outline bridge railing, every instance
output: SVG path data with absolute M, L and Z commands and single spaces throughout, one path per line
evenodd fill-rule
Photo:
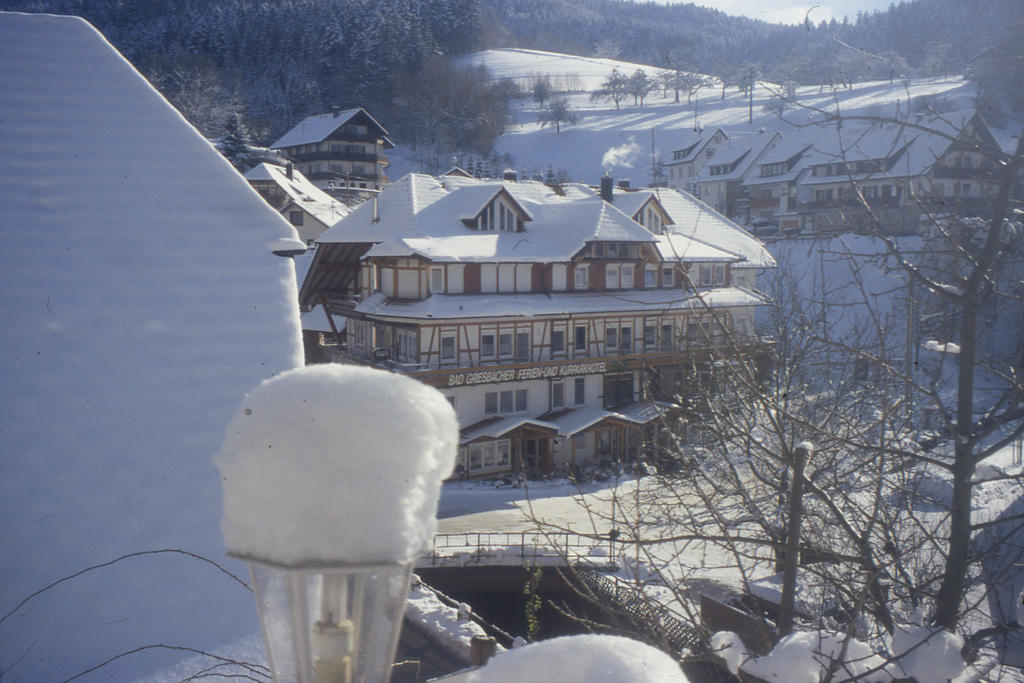
M 596 565 L 607 565 L 613 562 L 615 555 L 614 540 L 562 531 L 546 532 L 533 530 L 517 532 L 472 532 L 436 534 L 429 555 L 421 560 L 420 565 L 494 565 L 523 564 L 564 565 L 581 562 Z

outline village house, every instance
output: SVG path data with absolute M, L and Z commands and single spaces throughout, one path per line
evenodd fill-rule
M 802 229 L 813 233 L 865 228 L 874 225 L 894 234 L 907 234 L 916 232 L 921 215 L 926 212 L 962 215 L 983 214 L 996 190 L 995 169 L 985 150 L 998 149 L 998 145 L 982 118 L 971 110 L 931 116 L 917 115 L 904 124 L 888 123 L 861 126 L 817 127 L 811 156 L 807 159 L 807 169 L 798 182 L 798 206 Z
M 756 229 L 759 224 L 773 224 L 784 232 L 799 230 L 799 219 L 797 213 L 797 180 L 804 167 L 799 163 L 810 148 L 810 143 L 796 135 L 781 140 L 757 160 L 756 168 L 751 168 L 744 178 L 736 206 L 736 217 Z
M 318 239 L 318 250 L 300 292 L 301 304 L 346 317 L 345 342 L 329 352 L 332 360 L 370 364 L 409 374 L 440 389 L 454 405 L 462 428 L 458 473 L 467 476 L 498 475 L 518 471 L 539 475 L 639 455 L 649 430 L 668 411 L 693 368 L 709 363 L 712 354 L 744 353 L 755 345 L 753 313 L 765 301 L 758 293 L 733 283 L 733 271 L 748 257 L 713 243 L 716 231 L 751 237 L 710 210 L 679 211 L 684 230 L 655 194 L 612 191 L 610 177 L 600 192 L 579 184 L 553 188 L 538 182 L 484 181 L 457 176 L 433 177 L 411 173 L 384 190 L 376 200 L 364 203 Z M 683 196 L 665 188 L 661 195 Z
M 777 133 L 770 134 L 762 132 L 758 134 L 733 135 L 727 143 L 719 147 L 714 158 L 706 163 L 697 175 L 696 179 L 697 191 L 696 196 L 722 214 L 728 216 L 735 216 L 737 201 L 740 195 L 743 179 L 763 154 L 781 140 L 781 135 Z
M 923 213 L 983 216 L 996 186 L 990 152 L 999 147 L 983 119 L 972 110 L 935 115 L 916 114 L 903 122 L 848 121 L 841 126 L 832 124 L 812 125 L 774 136 L 765 144 L 753 133 L 717 130 L 673 153 L 673 162 L 667 164 L 670 186 L 689 190 L 713 208 L 760 231 L 790 234 L 803 231 L 815 233 L 878 228 L 893 235 L 915 233 Z
M 664 164 L 668 186 L 698 196 L 697 177 L 706 164 L 714 157 L 718 149 L 727 143 L 730 137 L 722 128 L 716 128 L 709 131 L 698 132 L 689 138 L 683 146 L 672 151 L 672 158 Z
M 307 117 L 270 146 L 295 164 L 299 171 L 318 187 L 336 198 L 356 203 L 386 186 L 389 181 L 385 173 L 388 163 L 385 151 L 394 148 L 386 129 L 362 108 L 343 110 L 335 106 L 331 113 Z
M 244 177 L 262 197 L 289 221 L 303 241 L 310 244 L 333 224 L 348 214 L 349 210 L 345 204 L 324 192 L 314 185 L 291 164 L 281 165 L 263 162 L 246 172 Z

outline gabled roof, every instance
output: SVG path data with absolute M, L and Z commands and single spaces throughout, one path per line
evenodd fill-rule
M 289 203 L 304 210 L 328 228 L 349 213 L 348 207 L 332 197 L 316 186 L 292 166 L 290 179 L 288 169 L 283 166 L 264 162 L 246 172 L 245 178 L 250 181 L 260 181 L 271 182 L 277 185 L 289 199 Z M 281 211 L 285 210 L 287 206 L 274 207 Z
M 408 174 L 383 190 L 374 209 L 373 202 L 366 202 L 318 238 L 318 242 L 376 243 L 366 256 L 418 255 L 431 261 L 478 262 L 514 261 L 519 262 L 566 262 L 590 241 L 613 241 L 654 242 L 654 236 L 621 211 L 608 204 L 592 193 L 566 187 L 562 196 L 540 182 L 484 181 L 453 176 L 437 178 L 418 174 Z M 523 232 L 477 231 L 466 226 L 461 219 L 472 216 L 503 191 L 531 218 Z
M 683 147 L 672 150 L 672 159 L 666 161 L 666 165 L 689 162 L 695 159 L 711 141 L 717 133 L 722 135 L 727 139 L 731 138 L 727 132 L 720 127 L 700 132 L 695 140 L 691 139 Z M 676 151 L 683 153 L 679 159 L 675 158 Z
M 650 203 L 656 204 L 661 211 L 667 216 L 667 212 L 661 204 L 655 192 L 649 189 L 631 190 L 613 189 L 613 204 L 629 216 L 633 218 L 637 217 L 640 211 Z
M 698 182 L 717 182 L 741 179 L 758 160 L 762 154 L 782 137 L 779 133 L 768 134 L 762 133 L 757 135 L 747 136 L 738 136 L 730 139 L 729 143 L 719 147 L 714 157 L 707 162 L 698 175 Z M 709 172 L 712 166 L 728 165 L 731 169 L 726 173 L 713 175 Z
M 282 136 L 269 147 L 273 149 L 292 147 L 297 145 L 318 143 L 326 140 L 336 131 L 351 120 L 362 115 L 374 126 L 378 129 L 378 135 L 384 138 L 386 143 L 393 148 L 393 144 L 387 139 L 388 131 L 367 112 L 361 108 L 354 108 L 333 113 L 311 116 L 305 119 Z
M 293 262 L 269 253 L 268 244 L 295 237 L 295 231 L 96 30 L 77 17 L 0 13 L 0 122 L 0 204 L 3 208 L 3 246 L 0 250 L 0 307 L 7 323 L 0 328 L 0 446 L 4 470 L 0 508 L 6 552 L 0 567 L 0 604 L 13 606 L 50 581 L 133 552 L 178 547 L 223 562 L 219 478 L 211 462 L 243 397 L 262 380 L 303 363 Z M 36 597 L 0 625 L 0 657 L 9 675 L 27 681 L 65 680 L 109 657 L 147 643 L 187 643 L 207 648 L 253 636 L 252 597 L 221 574 L 180 554 L 165 553 L 112 564 Z M 114 678 L 134 680 L 153 676 L 154 659 L 143 657 L 119 660 Z
M 756 161 L 756 167 L 751 169 L 743 181 L 743 186 L 752 186 L 772 183 L 787 182 L 796 178 L 807 165 L 810 154 L 811 144 L 798 134 L 784 137 L 774 146 L 763 153 Z M 785 173 L 769 176 L 761 176 L 759 168 L 763 166 L 778 163 L 792 163 L 791 167 Z
M 674 221 L 669 233 L 686 236 L 690 238 L 743 257 L 741 266 L 762 268 L 775 267 L 776 261 L 761 242 L 748 232 L 710 207 L 689 194 L 669 188 L 659 188 L 658 193 L 660 201 Z

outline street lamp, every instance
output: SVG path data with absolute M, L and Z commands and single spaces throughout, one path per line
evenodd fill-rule
M 452 471 L 458 431 L 453 409 L 440 392 L 407 377 L 367 368 L 326 364 L 295 369 L 263 382 L 248 396 L 230 424 L 225 442 L 215 462 L 221 472 L 224 498 L 222 529 L 229 555 L 248 561 L 274 681 L 303 683 L 387 682 L 398 640 L 413 563 L 433 539 L 441 481 Z

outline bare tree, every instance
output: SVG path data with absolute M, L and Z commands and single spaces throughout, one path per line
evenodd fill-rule
M 553 123 L 556 127 L 556 133 L 560 133 L 560 129 L 563 124 L 570 125 L 576 123 L 579 117 L 575 109 L 573 109 L 564 96 L 560 96 L 551 99 L 541 113 L 539 117 L 541 128 Z
M 611 73 L 598 90 L 594 91 L 591 95 L 591 100 L 610 99 L 615 103 L 616 109 L 619 109 L 621 101 L 629 94 L 628 89 L 629 79 L 623 75 L 617 69 L 613 69 Z
M 845 643 L 858 638 L 897 663 L 903 652 L 889 649 L 893 637 L 920 612 L 931 632 L 960 634 L 968 661 L 985 641 L 1016 628 L 1016 616 L 990 606 L 1008 569 L 1024 560 L 1024 514 L 1012 507 L 995 520 L 972 514 L 981 480 L 996 476 L 1014 487 L 1003 494 L 1024 499 L 1021 475 L 994 473 L 981 462 L 1024 435 L 1024 229 L 1014 217 L 1020 210 L 1019 179 L 1024 160 L 1024 131 L 1013 153 L 1002 151 L 990 138 L 944 127 L 862 116 L 860 124 L 908 126 L 911 133 L 946 136 L 954 153 L 990 161 L 984 168 L 995 189 L 984 200 L 955 207 L 947 199 L 941 204 L 913 185 L 905 189 L 919 206 L 921 236 L 910 241 L 892 236 L 877 203 L 862 190 L 852 172 L 848 222 L 859 234 L 789 244 L 819 271 L 792 272 L 786 259 L 770 284 L 769 329 L 773 337 L 770 370 L 727 312 L 711 307 L 694 313 L 675 348 L 692 349 L 692 362 L 673 385 L 664 381 L 647 397 L 675 401 L 689 416 L 682 425 L 664 421 L 676 436 L 656 462 L 675 466 L 681 472 L 646 479 L 590 510 L 597 533 L 612 522 L 640 586 L 654 582 L 662 586 L 650 599 L 673 604 L 679 618 L 702 633 L 696 592 L 748 592 L 754 579 L 781 567 L 787 540 L 800 549 L 800 581 L 817 589 L 798 615 L 796 628 L 840 633 Z M 808 440 L 817 446 L 805 469 L 797 466 L 797 445 Z M 798 538 L 786 532 L 795 504 L 804 516 Z M 789 481 L 804 476 L 802 499 L 791 501 Z M 856 125 L 857 117 L 843 117 L 842 127 Z M 835 662 L 823 673 L 833 677 L 841 663 Z

